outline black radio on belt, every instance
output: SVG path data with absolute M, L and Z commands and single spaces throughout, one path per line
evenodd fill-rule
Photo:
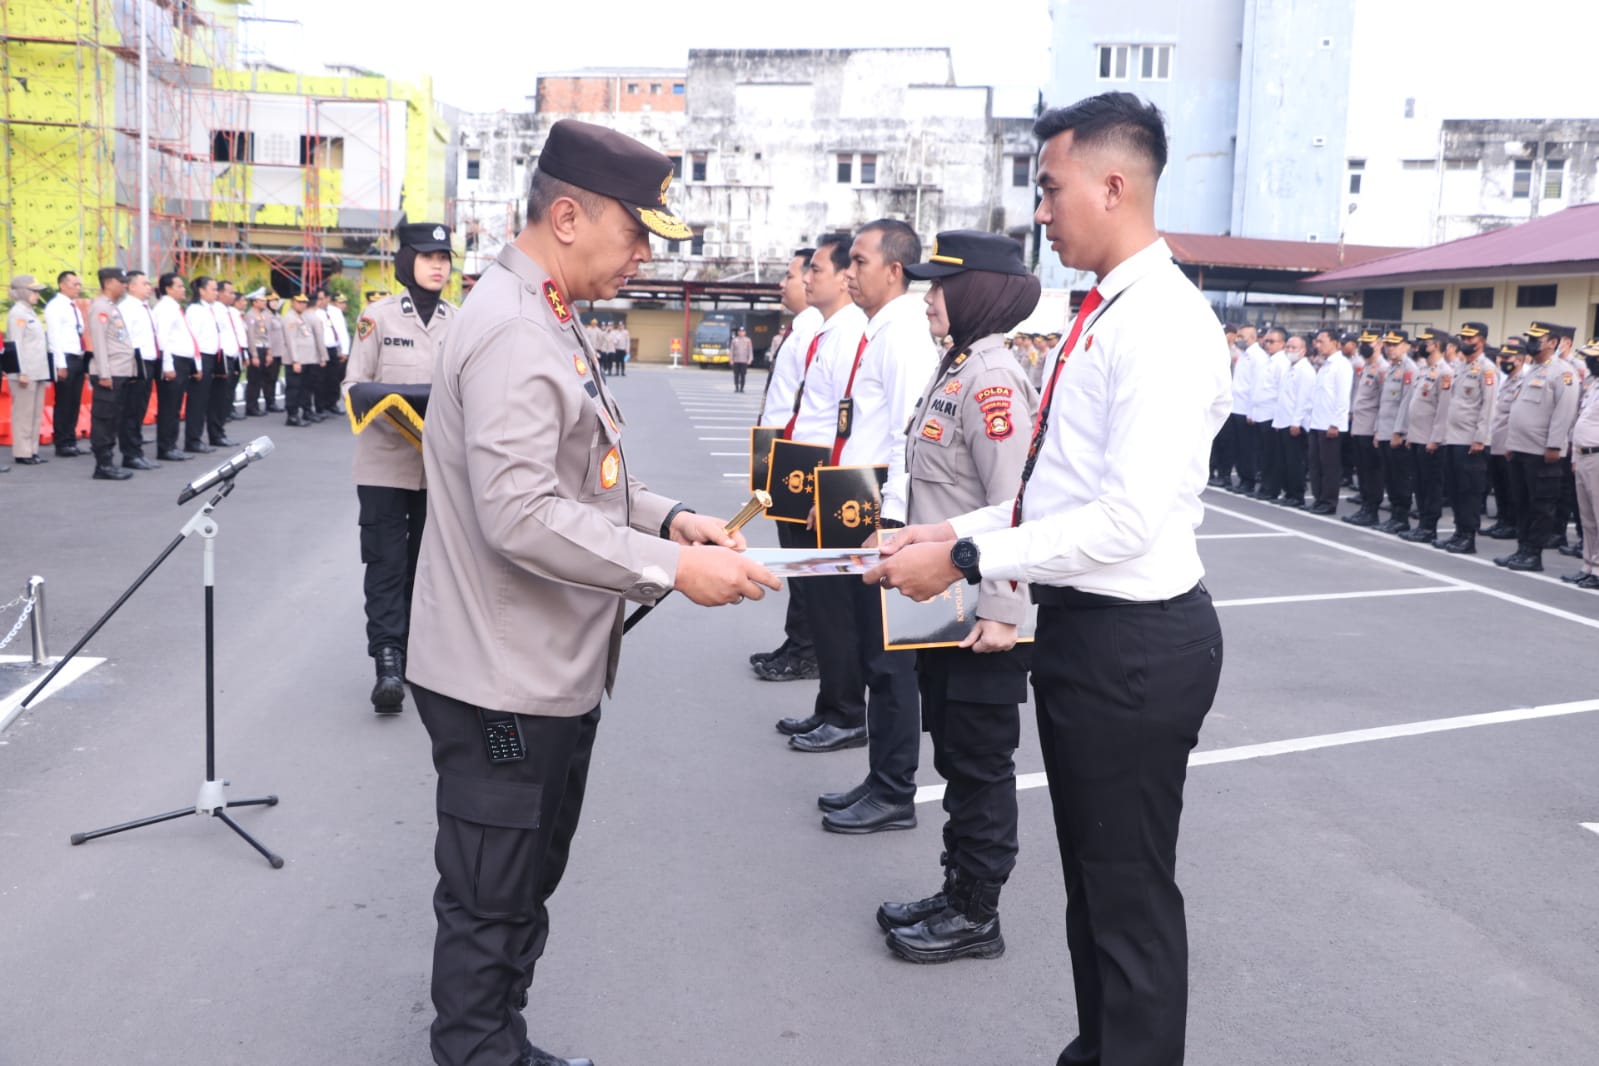
M 495 764 L 524 760 L 526 753 L 520 734 L 517 716 L 509 714 L 493 714 L 480 710 L 479 715 L 490 763 Z

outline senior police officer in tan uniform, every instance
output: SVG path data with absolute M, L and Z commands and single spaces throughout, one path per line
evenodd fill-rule
M 1592 340 L 1576 352 L 1585 362 L 1588 375 L 1582 385 L 1578 416 L 1572 431 L 1571 450 L 1581 534 L 1582 568 L 1575 573 L 1562 576 L 1562 580 L 1587 590 L 1599 591 L 1599 340 Z
M 1461 359 L 1445 370 L 1449 401 L 1433 434 L 1445 451 L 1446 481 L 1452 494 L 1450 502 L 1455 524 L 1454 536 L 1448 540 L 1436 539 L 1433 545 L 1454 554 L 1476 554 L 1475 540 L 1480 528 L 1481 509 L 1488 484 L 1488 463 L 1497 394 L 1501 384 L 1501 374 L 1487 354 L 1487 327 L 1480 323 L 1465 323 L 1456 337 Z
M 91 302 L 88 314 L 88 337 L 92 353 L 89 368 L 93 386 L 91 445 L 95 460 L 94 479 L 125 480 L 133 476 L 129 470 L 117 467 L 114 462 L 124 396 L 130 383 L 137 380 L 137 359 L 130 335 L 117 304 L 126 292 L 126 276 L 121 268 L 111 267 L 99 271 L 100 294 Z
M 308 316 L 309 298 L 303 293 L 294 293 L 290 301 L 290 309 L 283 315 L 283 327 L 286 338 L 285 365 L 285 392 L 286 426 L 299 427 L 322 421 L 323 416 L 314 411 L 312 393 L 316 379 L 315 372 L 325 355 L 316 322 Z
M 5 333 L 7 344 L 15 348 L 17 368 L 6 375 L 12 398 L 13 458 L 20 465 L 40 465 L 48 461 L 39 454 L 39 441 L 44 409 L 45 389 L 50 377 L 48 346 L 43 324 L 33 309 L 44 287 L 32 275 L 22 274 L 11 278 L 8 292 L 14 302 L 7 316 Z
M 427 507 L 422 453 L 391 424 L 379 417 L 355 439 L 354 474 L 357 488 L 369 655 L 374 659 L 376 679 L 370 700 L 378 713 L 399 712 L 403 701 L 404 657 L 411 596 Z M 353 414 L 355 407 L 347 394 L 351 386 L 371 381 L 400 385 L 428 385 L 436 355 L 457 309 L 440 295 L 453 272 L 449 230 L 439 223 L 411 223 L 397 227 L 396 277 L 407 291 L 367 305 L 358 321 L 354 346 L 342 384 L 347 408 Z
M 1014 757 L 1020 734 L 1019 704 L 1025 701 L 1029 645 L 1017 646 L 1017 628 L 1028 615 L 1027 592 L 1008 581 L 984 580 L 974 594 L 976 625 L 961 648 L 927 648 L 916 653 L 923 722 L 933 740 L 934 766 L 945 779 L 942 888 L 922 901 L 884 903 L 876 913 L 891 952 L 914 963 L 942 962 L 966 956 L 993 957 L 1004 952 L 997 907 L 1000 892 L 1014 865 L 1018 847 Z M 1024 467 L 1037 398 L 1024 369 L 1004 345 L 1004 335 L 1029 316 L 1037 305 L 1041 285 L 1024 264 L 1021 246 L 1009 238 L 977 231 L 939 232 L 929 262 L 906 267 L 908 277 L 934 282 L 926 298 L 933 335 L 952 342 L 909 421 L 904 456 L 906 514 L 885 514 L 884 523 L 930 524 L 1011 499 Z M 892 464 L 890 481 L 903 472 Z
M 1526 344 L 1531 357 L 1510 410 L 1506 445 L 1511 465 L 1511 487 L 1516 500 L 1518 549 L 1514 554 L 1494 559 L 1495 564 L 1516 571 L 1542 572 L 1542 553 L 1551 536 L 1561 488 L 1561 460 L 1569 444 L 1570 431 L 1578 411 L 1579 395 L 1574 373 L 1556 355 L 1559 336 L 1537 322 L 1526 331 Z
M 574 314 L 576 301 L 610 299 L 650 256 L 649 234 L 685 240 L 690 232 L 666 207 L 671 160 L 618 133 L 565 119 L 552 126 L 530 183 L 526 226 L 486 270 L 451 326 L 434 367 L 423 449 L 428 511 L 413 601 L 407 672 L 417 709 L 433 741 L 438 817 L 432 1052 L 441 1066 L 565 1063 L 529 1044 L 521 1011 L 548 934 L 546 903 L 561 879 L 581 809 L 602 694 L 616 677 L 625 600 L 653 604 L 674 587 L 701 605 L 733 603 L 779 585 L 769 572 L 736 552 L 743 539 L 638 482 L 624 452 L 625 419 L 599 374 L 597 360 Z

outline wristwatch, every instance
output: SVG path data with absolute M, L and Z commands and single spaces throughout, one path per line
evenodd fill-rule
M 951 562 L 962 574 L 969 584 L 978 584 L 982 578 L 979 569 L 980 552 L 972 538 L 961 538 L 955 542 L 950 553 Z

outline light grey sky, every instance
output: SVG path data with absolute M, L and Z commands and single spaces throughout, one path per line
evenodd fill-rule
M 469 110 L 522 109 L 541 72 L 591 66 L 686 66 L 689 48 L 950 47 L 959 84 L 995 86 L 995 114 L 1030 115 L 1039 90 L 1048 80 L 1050 24 L 1047 0 L 987 0 L 979 5 L 879 3 L 874 0 L 812 0 L 807 4 L 763 4 L 740 0 L 693 0 L 675 4 L 637 0 L 581 0 L 577 2 L 474 0 L 378 7 L 341 0 L 256 0 L 240 12 L 247 17 L 299 20 L 299 27 L 252 22 L 245 25 L 246 42 L 267 61 L 293 68 L 342 61 L 408 80 L 429 72 L 441 101 Z

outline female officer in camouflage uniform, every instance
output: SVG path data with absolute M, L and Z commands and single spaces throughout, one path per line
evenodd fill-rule
M 1014 753 L 1019 741 L 1019 705 L 1026 697 L 1028 646 L 1017 647 L 1017 628 L 1028 612 L 1027 591 L 1007 581 L 982 581 L 976 594 L 978 624 L 960 647 L 918 651 L 918 674 L 924 725 L 932 735 L 936 770 L 946 779 L 943 889 L 925 900 L 881 905 L 877 917 L 893 953 L 914 962 L 940 962 L 968 955 L 993 958 L 1005 950 L 997 914 L 998 895 L 1015 862 L 1017 847 Z M 908 276 L 934 281 L 926 300 L 932 332 L 952 340 L 908 427 L 905 464 L 909 479 L 907 515 L 885 515 L 885 525 L 899 518 L 913 524 L 932 523 L 1013 498 L 1024 466 L 1037 399 L 1026 373 L 1005 346 L 1004 336 L 1034 311 L 1041 285 L 1025 266 L 1020 245 L 1006 237 L 973 231 L 940 232 L 929 261 L 906 269 Z

